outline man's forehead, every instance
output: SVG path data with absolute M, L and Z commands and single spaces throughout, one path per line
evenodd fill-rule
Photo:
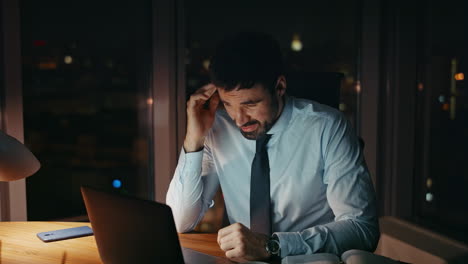
M 222 88 L 218 87 L 217 86 L 217 90 L 219 94 L 221 100 L 225 102 L 229 102 L 235 100 L 245 101 L 256 100 L 260 99 L 267 95 L 265 93 L 266 91 L 261 87 L 253 87 L 249 89 L 236 89 L 228 91 Z
M 253 87 L 249 88 L 241 88 L 240 84 L 233 89 L 227 90 L 223 88 L 225 87 L 220 87 L 216 86 L 217 91 L 220 95 L 233 96 L 245 96 L 262 95 L 266 92 L 268 92 L 263 86 L 262 84 L 255 84 Z

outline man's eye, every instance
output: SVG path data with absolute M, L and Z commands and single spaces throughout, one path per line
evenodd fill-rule
M 255 103 L 251 103 L 253 104 L 246 104 L 247 107 L 254 107 L 258 104 Z

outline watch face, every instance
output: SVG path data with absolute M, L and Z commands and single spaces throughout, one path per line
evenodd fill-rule
M 269 252 L 270 253 L 274 255 L 278 255 L 280 247 L 278 240 L 270 239 L 267 244 L 267 249 Z

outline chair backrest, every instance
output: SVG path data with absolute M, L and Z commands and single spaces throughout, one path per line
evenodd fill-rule
M 291 95 L 298 98 L 302 98 L 316 101 L 320 103 L 325 104 L 338 109 L 340 97 L 340 91 L 344 74 L 336 72 L 316 72 L 294 71 L 286 74 L 287 90 L 287 94 Z

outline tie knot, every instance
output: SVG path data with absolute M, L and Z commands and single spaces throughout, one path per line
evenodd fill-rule
M 256 144 L 256 152 L 260 152 L 260 151 L 264 150 L 268 142 L 272 135 L 270 134 L 266 134 L 262 136 L 258 138 L 257 137 Z

